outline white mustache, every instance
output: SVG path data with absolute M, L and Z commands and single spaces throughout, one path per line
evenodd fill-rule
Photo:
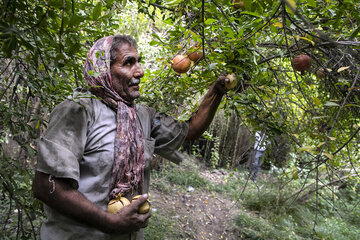
M 129 83 L 129 86 L 137 85 L 141 82 L 140 78 L 132 78 Z

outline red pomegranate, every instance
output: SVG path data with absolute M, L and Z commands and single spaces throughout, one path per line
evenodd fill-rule
M 302 72 L 300 73 L 303 74 L 304 74 L 304 71 L 308 71 L 311 70 L 312 59 L 308 55 L 302 54 L 297 56 L 292 60 L 292 66 L 294 70 Z
M 189 59 L 194 62 L 196 62 L 203 57 L 203 53 L 200 51 L 192 51 L 194 52 L 189 51 L 187 54 Z
M 172 61 L 172 67 L 174 70 L 176 72 L 180 74 L 180 73 L 184 73 L 188 71 L 191 65 L 191 62 L 187 56 L 181 55 L 176 55 Z

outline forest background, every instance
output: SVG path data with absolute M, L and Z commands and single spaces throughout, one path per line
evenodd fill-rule
M 244 171 L 243 165 L 251 159 L 254 131 L 265 131 L 271 142 L 266 153 L 264 167 L 273 178 L 270 188 L 276 190 L 256 206 L 272 208 L 285 215 L 295 216 L 287 210 L 294 204 L 308 213 L 297 219 L 285 219 L 279 226 L 290 224 L 298 236 L 336 239 L 333 232 L 327 234 L 318 226 L 337 229 L 341 237 L 359 236 L 360 210 L 359 199 L 359 159 L 360 137 L 359 109 L 360 105 L 359 62 L 360 2 L 353 0 L 251 0 L 244 0 L 242 7 L 237 7 L 229 0 L 149 0 L 143 1 L 87 0 L 1 0 L 0 23 L 0 75 L 0 157 L 1 239 L 20 239 L 38 238 L 39 225 L 43 215 L 41 203 L 32 197 L 31 188 L 36 160 L 36 141 L 46 127 L 48 115 L 55 106 L 69 96 L 75 87 L 86 87 L 83 78 L 83 63 L 88 50 L 96 40 L 104 36 L 119 33 L 132 35 L 138 42 L 145 74 L 141 84 L 141 101 L 181 120 L 187 120 L 196 108 L 210 85 L 222 71 L 236 72 L 239 81 L 236 87 L 227 94 L 212 125 L 200 140 L 185 144 L 183 149 L 214 169 L 225 169 L 239 172 Z M 190 71 L 178 75 L 171 67 L 173 56 L 195 50 L 203 52 L 203 59 L 192 63 Z M 290 62 L 301 53 L 312 58 L 311 68 L 301 72 L 294 70 Z M 246 189 L 239 186 L 232 198 L 239 200 Z M 154 165 L 155 169 L 163 168 L 164 163 L 159 159 Z M 293 225 L 303 226 L 302 232 Z M 250 86 L 243 92 L 244 85 Z M 267 217 L 274 215 L 267 212 Z

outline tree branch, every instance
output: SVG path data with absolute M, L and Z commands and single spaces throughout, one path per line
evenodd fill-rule
M 227 20 L 229 24 L 238 35 L 238 30 L 236 28 L 232 23 L 225 12 L 223 11 L 222 7 L 218 5 L 215 1 L 216 0 L 212 0 L 212 1 L 216 7 L 220 10 L 223 15 Z

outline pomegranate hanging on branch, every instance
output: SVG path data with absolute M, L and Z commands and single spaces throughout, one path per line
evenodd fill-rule
M 304 71 L 311 71 L 312 59 L 308 55 L 302 54 L 297 56 L 292 60 L 292 62 L 291 63 L 294 70 L 296 71 L 300 71 L 302 75 L 306 72 Z

